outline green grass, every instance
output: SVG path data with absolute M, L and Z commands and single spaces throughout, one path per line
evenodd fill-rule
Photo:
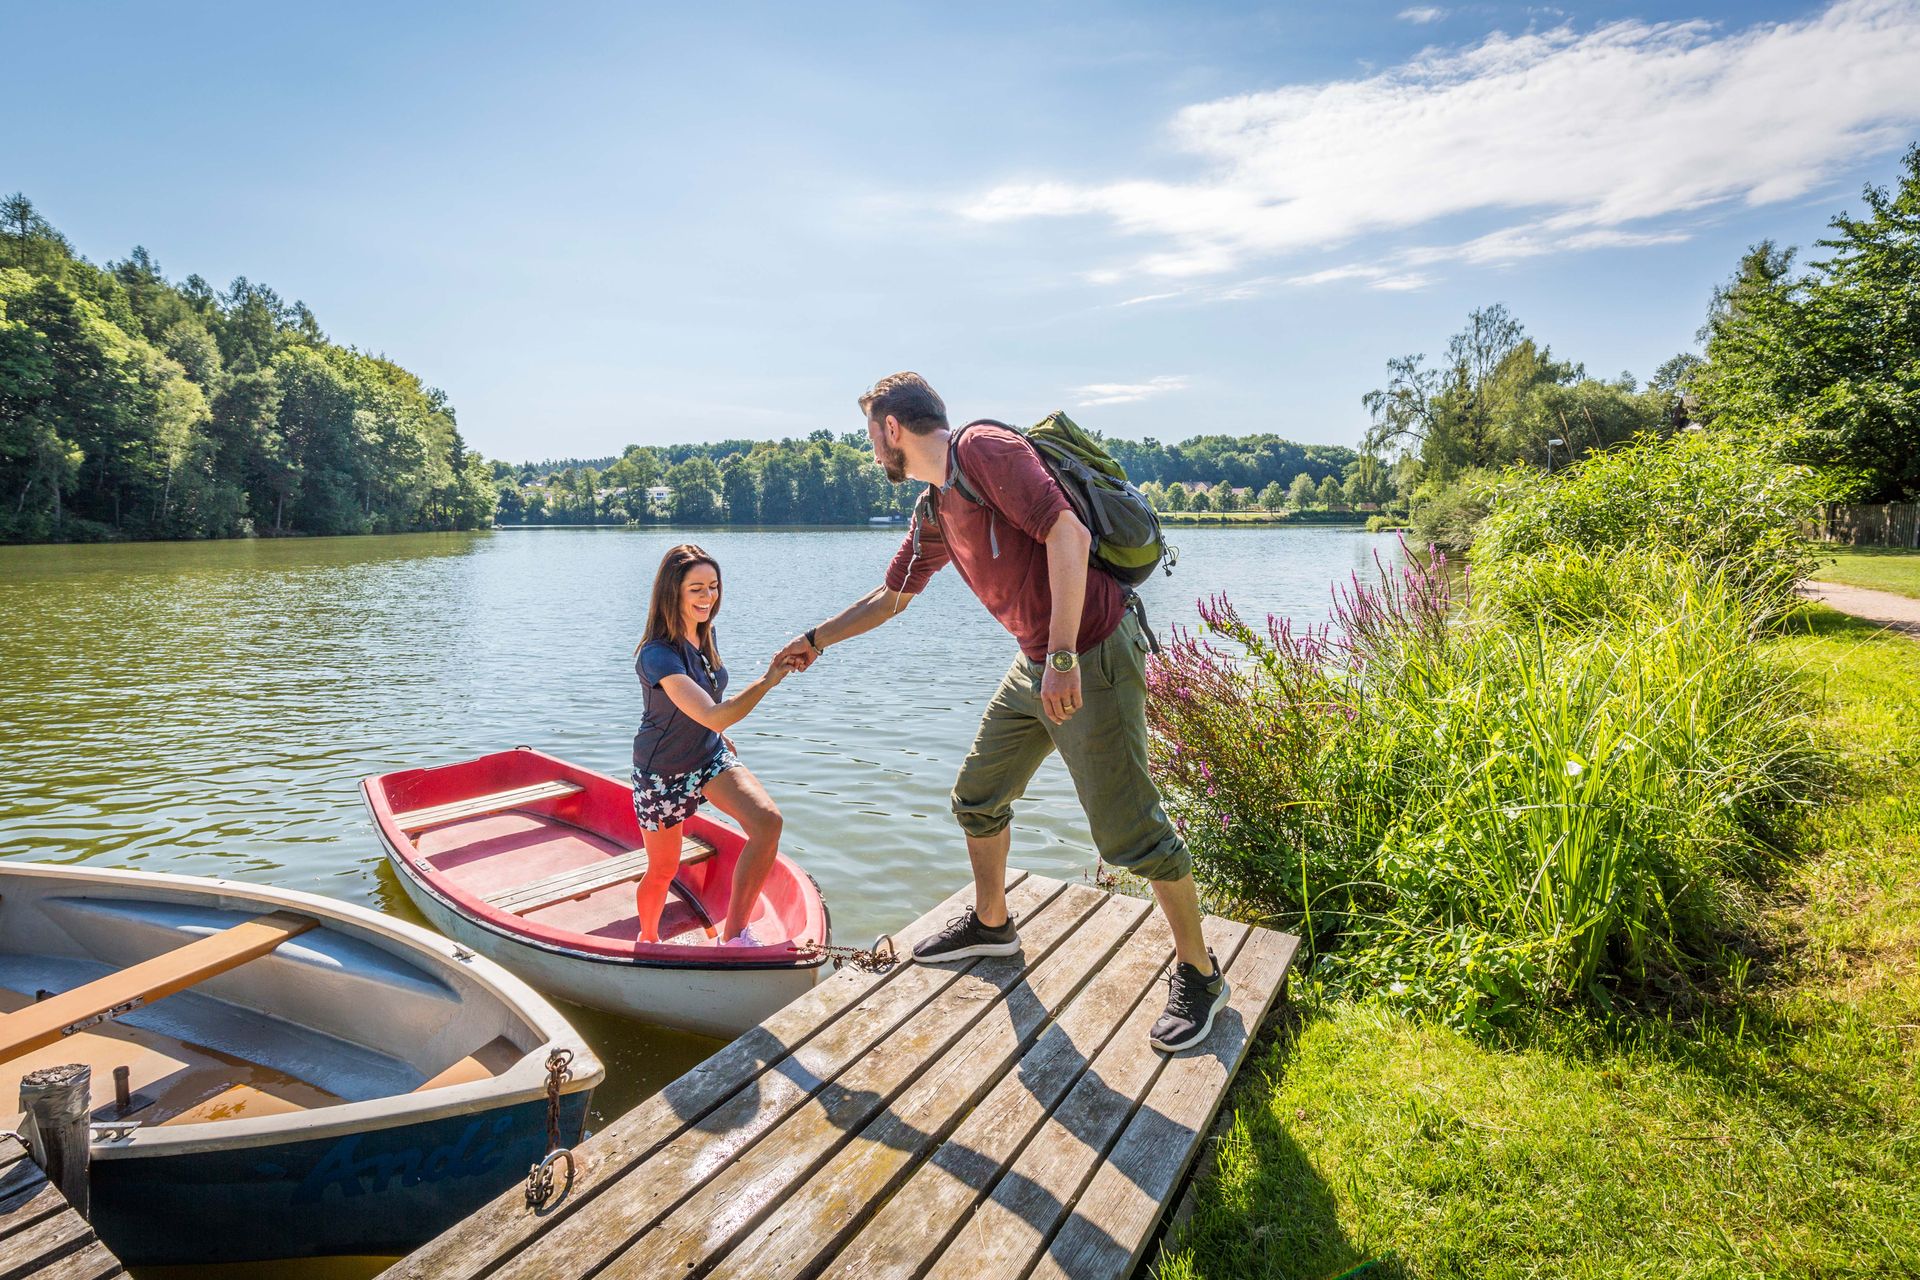
M 1335 1276 L 1373 1260 L 1368 1277 L 1752 1277 L 1898 1276 L 1920 1274 L 1920 958 L 1920 644 L 1814 609 L 1798 635 L 1770 643 L 1770 654 L 1827 701 L 1826 727 L 1848 766 L 1842 792 L 1805 823 L 1799 855 L 1769 883 L 1750 936 L 1721 956 L 1716 984 L 1661 1011 L 1613 1021 L 1558 1016 L 1522 1043 L 1501 1047 L 1370 1005 L 1329 1001 L 1300 990 L 1291 1021 L 1259 1042 L 1228 1100 L 1209 1172 L 1197 1183 L 1195 1211 L 1153 1268 L 1160 1280 Z
M 1832 563 L 1821 564 L 1814 573 L 1816 579 L 1920 598 L 1920 551 L 1873 547 L 1836 547 L 1823 544 L 1815 549 L 1821 557 L 1832 557 Z

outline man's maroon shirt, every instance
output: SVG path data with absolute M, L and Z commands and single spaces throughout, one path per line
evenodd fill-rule
M 986 504 L 978 506 L 952 487 L 938 494 L 938 528 L 916 521 L 889 566 L 884 583 L 889 590 L 917 595 L 935 572 L 950 562 L 992 615 L 1015 637 L 1025 657 L 1040 662 L 1047 654 L 1052 604 L 1044 539 L 1060 514 L 1073 508 L 1030 444 L 1012 430 L 986 423 L 969 427 L 961 437 L 955 454 L 970 487 Z M 1124 595 L 1113 577 L 1088 566 L 1077 648 L 1081 653 L 1099 644 L 1118 627 L 1124 612 Z

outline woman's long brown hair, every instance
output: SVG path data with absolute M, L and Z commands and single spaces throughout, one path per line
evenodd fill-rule
M 674 642 L 689 640 L 704 654 L 710 667 L 716 670 L 721 666 L 713 625 L 725 596 L 717 560 L 695 544 L 680 544 L 667 551 L 660 564 L 653 585 L 648 616 L 640 647 L 657 640 Z M 696 635 L 689 637 L 682 635 L 683 610 L 681 593 L 686 575 L 699 564 L 712 565 L 716 578 L 716 600 L 705 621 L 696 625 Z

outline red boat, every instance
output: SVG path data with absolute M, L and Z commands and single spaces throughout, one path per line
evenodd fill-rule
M 824 957 L 795 944 L 830 942 L 828 912 L 814 881 L 785 855 L 778 856 L 748 923 L 765 945 L 722 947 L 712 928 L 723 919 L 744 836 L 697 813 L 684 824 L 681 864 L 660 922 L 661 943 L 639 943 L 634 890 L 648 865 L 628 783 L 522 747 L 443 767 L 404 770 L 367 778 L 362 787 L 392 865 L 413 902 L 435 927 L 548 992 L 578 1003 L 709 1035 L 735 1037 L 811 988 Z

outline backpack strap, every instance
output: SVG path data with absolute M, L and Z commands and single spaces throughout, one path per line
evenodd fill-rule
M 958 446 L 965 433 L 974 426 L 990 425 L 1019 433 L 1005 423 L 990 419 L 979 419 L 968 423 L 950 435 L 948 458 L 948 483 L 940 490 L 953 489 L 973 505 L 987 509 L 990 552 L 996 560 L 1000 554 L 994 508 L 982 498 L 967 477 L 959 461 Z M 934 494 L 931 485 L 928 492 Z
M 988 506 L 967 478 L 959 462 L 958 447 L 961 439 L 971 427 L 983 425 L 997 426 L 1010 431 L 1016 430 L 1001 422 L 990 419 L 980 419 L 969 422 L 950 435 L 948 458 L 948 482 L 944 488 L 957 490 L 962 497 L 977 506 Z

